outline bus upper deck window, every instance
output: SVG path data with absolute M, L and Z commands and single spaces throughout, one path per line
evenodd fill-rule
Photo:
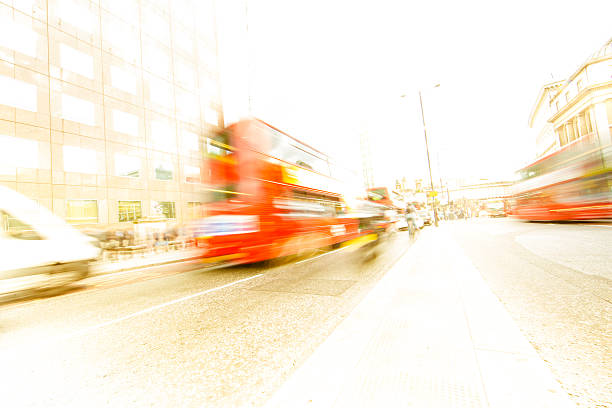
M 232 154 L 234 149 L 231 145 L 231 132 L 226 129 L 222 131 L 207 139 L 206 144 L 206 150 L 209 156 L 214 156 L 221 157 L 226 156 Z
M 227 201 L 228 200 L 237 198 L 238 193 L 237 192 L 237 187 L 233 183 L 229 185 L 219 186 L 218 188 L 210 189 L 206 197 L 206 202 L 212 203 L 213 202 Z

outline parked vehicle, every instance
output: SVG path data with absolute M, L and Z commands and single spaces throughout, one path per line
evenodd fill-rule
M 415 222 L 418 229 L 422 229 L 425 225 L 425 221 L 420 212 L 420 210 L 417 210 L 415 214 Z
M 430 211 L 426 209 L 420 209 L 422 210 L 418 210 L 419 217 L 421 218 L 423 225 L 432 225 L 433 223 L 433 217 Z
M 53 287 L 82 279 L 89 275 L 89 263 L 100 255 L 100 248 L 96 246 L 96 240 L 81 233 L 34 201 L 4 186 L 0 186 L 0 293 L 14 292 L 26 289 Z
M 506 214 L 503 201 L 494 201 L 486 203 L 485 207 L 486 215 L 489 217 L 504 217 L 507 215 Z

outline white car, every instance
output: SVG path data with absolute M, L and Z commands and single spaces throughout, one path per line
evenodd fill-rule
M 99 257 L 101 250 L 96 244 L 96 240 L 81 233 L 34 201 L 4 186 L 0 186 L 0 293 L 8 293 L 27 289 L 58 286 L 84 278 L 89 274 L 89 263 Z

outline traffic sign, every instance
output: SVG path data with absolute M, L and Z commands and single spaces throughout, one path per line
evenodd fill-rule
M 428 197 L 436 197 L 438 194 L 438 192 L 436 191 L 430 191 L 427 193 Z

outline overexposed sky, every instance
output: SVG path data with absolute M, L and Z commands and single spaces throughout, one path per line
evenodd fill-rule
M 422 89 L 434 177 L 506 179 L 534 155 L 534 135 L 527 127 L 529 112 L 542 85 L 568 76 L 593 52 L 612 35 L 612 2 L 606 0 L 588 1 L 417 1 L 247 0 L 237 0 L 230 2 L 217 1 L 225 107 L 229 121 L 248 114 L 247 90 L 250 89 L 252 113 L 358 170 L 361 165 L 359 133 L 368 132 L 371 142 L 376 184 L 387 184 L 404 175 L 410 180 L 428 177 L 423 131 L 418 101 L 418 90 Z

